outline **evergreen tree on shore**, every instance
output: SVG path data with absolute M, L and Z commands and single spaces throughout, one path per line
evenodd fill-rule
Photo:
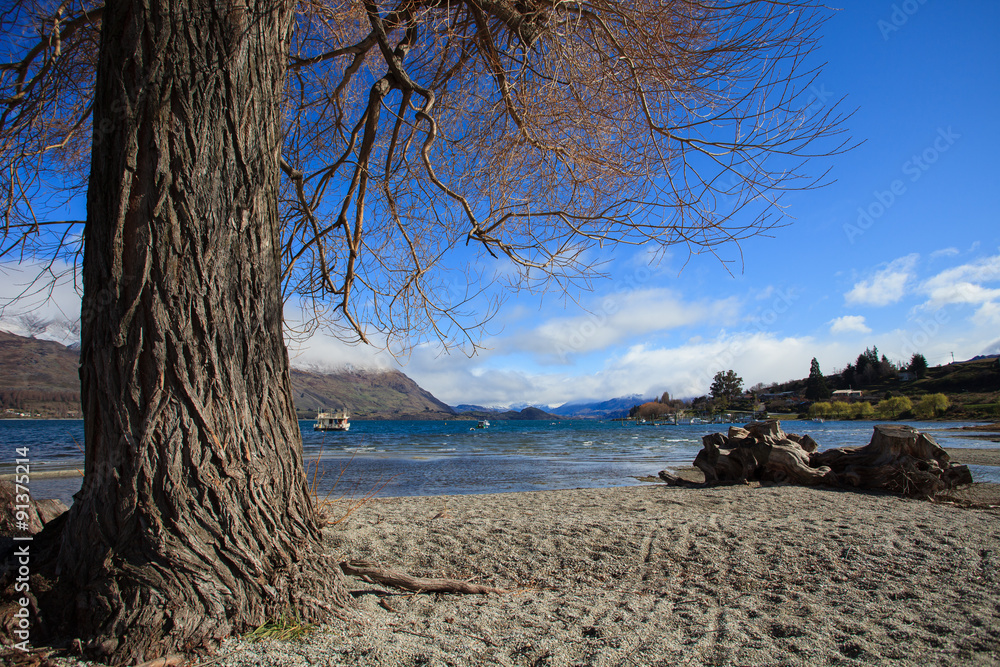
M 919 353 L 914 353 L 911 359 L 908 369 L 918 378 L 922 378 L 926 376 L 928 368 L 928 364 L 925 356 Z
M 809 376 L 807 381 L 806 398 L 810 400 L 821 400 L 831 397 L 831 392 L 822 373 L 817 359 L 813 358 L 811 362 Z

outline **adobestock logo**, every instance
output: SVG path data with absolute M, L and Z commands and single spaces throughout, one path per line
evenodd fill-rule
M 639 267 L 636 271 L 618 280 L 615 284 L 615 293 L 603 299 L 599 308 L 588 312 L 583 321 L 579 323 L 563 338 L 557 343 L 555 352 L 561 364 L 569 363 L 570 355 L 584 350 L 592 339 L 605 327 L 609 325 L 613 316 L 619 312 L 629 293 L 634 292 L 651 279 L 653 273 L 646 267 Z
M 895 32 L 901 29 L 909 20 L 914 15 L 918 12 L 922 5 L 926 4 L 927 0 L 904 0 L 903 2 L 892 5 L 889 20 L 881 19 L 877 22 L 877 26 L 882 36 L 884 41 L 888 41 L 889 37 Z
M 905 360 L 910 358 L 914 354 L 924 352 L 928 344 L 939 337 L 943 326 L 950 321 L 949 315 L 943 310 L 939 310 L 930 318 L 916 320 L 917 329 L 904 333 L 899 350 L 899 358 Z

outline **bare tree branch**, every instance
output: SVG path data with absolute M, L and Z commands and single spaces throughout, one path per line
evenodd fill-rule
M 397 351 L 430 338 L 473 354 L 502 298 L 499 282 L 515 289 L 586 289 L 601 272 L 601 262 L 618 243 L 686 247 L 690 254 L 716 253 L 787 222 L 781 193 L 823 185 L 827 171 L 809 175 L 811 160 L 847 149 L 836 100 L 825 100 L 813 53 L 826 10 L 816 2 L 778 0 L 639 2 L 544 0 L 400 0 L 396 2 L 312 0 L 300 4 L 289 58 L 282 213 L 284 297 L 316 313 L 302 332 L 325 328 L 342 337 L 389 346 Z M 102 132 L 89 126 L 100 3 L 21 0 L 3 27 L 14 55 L 0 66 L 0 186 L 4 195 L 0 258 L 76 257 L 79 228 L 49 223 L 50 215 L 78 197 L 87 169 L 86 146 Z

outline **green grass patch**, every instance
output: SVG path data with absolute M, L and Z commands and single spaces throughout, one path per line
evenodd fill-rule
M 245 638 L 252 641 L 268 640 L 281 641 L 292 641 L 301 639 L 316 629 L 315 625 L 301 622 L 296 612 L 290 610 L 283 613 L 279 618 L 266 622 L 246 635 Z

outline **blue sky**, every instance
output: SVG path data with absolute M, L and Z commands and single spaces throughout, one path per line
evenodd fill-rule
M 815 83 L 820 100 L 844 98 L 843 110 L 856 110 L 846 125 L 860 147 L 831 161 L 834 185 L 785 197 L 791 225 L 742 244 L 742 272 L 737 249 L 724 250 L 734 275 L 711 256 L 696 256 L 680 271 L 688 257 L 682 249 L 647 267 L 643 250 L 615 255 L 612 276 L 580 299 L 586 310 L 550 294 L 543 299 L 510 300 L 500 316 L 504 331 L 484 342 L 489 349 L 474 358 L 437 356 L 432 349 L 416 350 L 402 369 L 445 402 L 557 404 L 569 400 L 632 394 L 693 396 L 705 393 L 716 370 L 732 368 L 750 385 L 806 376 L 813 355 L 826 373 L 841 368 L 872 344 L 893 359 L 903 360 L 919 350 L 932 365 L 1000 350 L 1000 172 L 995 163 L 1000 151 L 997 111 L 1000 107 L 1000 2 L 942 1 L 879 2 L 857 0 L 843 3 L 824 28 L 818 57 L 828 63 Z
M 608 398 L 629 394 L 691 396 L 706 393 L 715 371 L 733 368 L 748 385 L 804 377 L 814 356 L 827 374 L 844 366 L 871 344 L 895 361 L 921 351 L 932 365 L 1000 351 L 1000 171 L 995 164 L 1000 148 L 997 113 L 1000 108 L 1000 3 L 993 0 L 851 0 L 826 23 L 817 57 L 827 64 L 814 85 L 821 104 L 844 98 L 841 109 L 855 113 L 845 124 L 859 147 L 830 161 L 832 184 L 823 189 L 786 195 L 790 225 L 719 252 L 729 268 L 707 254 L 689 259 L 685 251 L 669 252 L 650 266 L 647 249 L 619 248 L 608 258 L 611 275 L 574 300 L 555 295 L 509 297 L 477 356 L 444 355 L 434 346 L 421 346 L 402 359 L 318 337 L 292 347 L 293 364 L 331 368 L 343 365 L 397 367 L 446 403 L 558 405 L 567 401 Z

